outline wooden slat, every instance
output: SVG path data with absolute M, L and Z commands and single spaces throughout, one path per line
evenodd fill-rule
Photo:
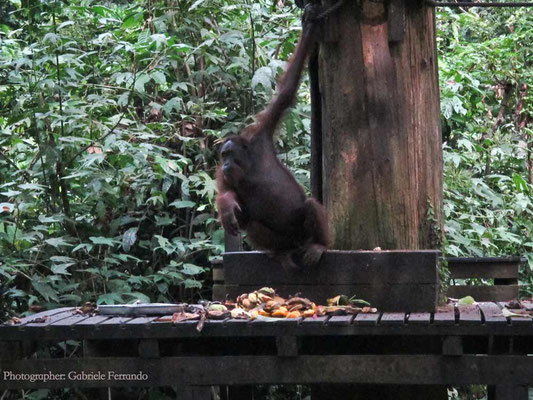
M 74 308 L 68 308 L 68 309 L 50 316 L 49 314 L 48 318 L 43 322 L 31 322 L 32 320 L 31 319 L 26 323 L 21 326 L 23 327 L 43 327 L 48 326 L 61 320 L 64 319 L 68 318 L 72 316 L 74 311 Z
M 434 314 L 433 323 L 436 325 L 451 325 L 455 324 L 455 310 L 453 306 L 451 305 L 446 305 L 448 306 L 439 307 L 437 312 Z
M 133 319 L 132 317 L 113 317 L 111 318 L 106 320 L 102 322 L 101 321 L 101 325 L 120 325 L 124 324 L 129 321 Z
M 378 313 L 358 313 L 356 317 L 353 322 L 354 325 L 364 326 L 373 325 L 377 325 L 378 322 L 381 315 Z
M 347 315 L 345 316 L 333 316 L 328 320 L 327 325 L 330 326 L 341 326 L 350 325 L 354 319 L 356 315 Z
M 51 324 L 51 325 L 56 326 L 71 326 L 86 320 L 92 316 L 90 315 L 76 314 L 67 318 L 56 321 Z
M 302 328 L 304 328 L 304 329 L 309 326 L 314 326 L 325 327 L 327 322 L 332 317 L 328 316 L 323 316 L 319 317 L 314 317 L 304 318 L 302 322 L 301 323 Z
M 298 285 L 313 285 L 319 282 L 324 285 L 341 284 L 374 284 L 379 281 L 381 285 L 392 284 L 412 284 L 416 283 L 437 284 L 437 262 L 440 252 L 431 250 L 417 251 L 346 251 L 330 250 L 325 253 L 319 265 L 315 267 L 306 269 L 306 274 L 299 271 L 287 271 L 278 263 L 261 252 L 236 252 L 224 254 L 224 279 L 226 284 L 265 286 L 275 286 L 284 285 L 288 282 Z
M 313 301 L 319 304 L 324 304 L 327 299 L 342 294 L 350 296 L 355 295 L 369 302 L 380 311 L 399 312 L 434 312 L 437 304 L 437 285 L 421 284 L 377 285 L 290 285 L 279 285 L 275 286 L 278 293 L 283 297 L 299 293 Z M 261 282 L 256 285 L 228 285 L 222 286 L 214 285 L 213 292 L 217 291 L 217 296 L 223 299 L 228 292 L 230 298 L 234 298 L 243 293 L 251 292 L 265 285 Z
M 225 320 L 223 321 L 223 325 L 227 327 L 229 326 L 242 327 L 242 328 L 246 327 L 249 323 L 251 321 L 244 319 L 228 319 L 230 320 Z
M 448 268 L 450 272 L 450 277 L 455 279 L 474 278 L 483 278 L 487 279 L 496 278 L 518 278 L 518 274 L 520 262 L 520 257 L 515 257 L 513 258 L 448 258 Z
M 95 315 L 76 324 L 77 326 L 84 325 L 97 325 L 111 318 L 110 316 L 100 315 Z
M 405 319 L 406 317 L 405 313 L 383 313 L 383 314 L 380 320 L 380 324 L 387 325 L 404 325 Z
M 408 324 L 413 325 L 429 325 L 430 323 L 431 318 L 431 314 L 429 313 L 410 313 L 408 319 Z
M 109 370 L 119 374 L 144 372 L 149 380 L 128 380 L 129 387 L 158 385 L 162 386 L 244 384 L 314 384 L 318 383 L 407 384 L 497 384 L 503 382 L 508 384 L 527 385 L 531 383 L 531 372 L 533 368 L 533 357 L 506 355 L 481 356 L 469 355 L 454 357 L 435 355 L 357 355 L 309 355 L 285 358 L 281 363 L 279 356 L 245 356 L 165 357 L 149 360 L 131 357 L 71 359 L 26 359 L 2 364 L 2 369 L 17 374 L 40 374 L 44 371 L 50 371 L 55 374 L 67 374 L 71 371 L 100 372 L 107 378 Z M 60 380 L 36 381 L 3 379 L 0 383 L 0 389 L 62 388 L 70 386 L 83 387 L 115 387 L 124 385 L 124 381 L 113 379 L 64 381 Z
M 64 307 L 60 308 L 43 311 L 20 319 L 20 323 L 16 325 L 23 325 L 28 323 L 29 322 L 39 318 L 46 317 L 51 317 L 55 315 L 66 311 L 71 310 L 73 311 L 75 309 L 72 307 Z
M 472 296 L 477 301 L 506 301 L 518 298 L 518 285 L 473 286 L 474 285 L 456 285 L 448 287 L 447 294 L 448 296 L 454 298 L 460 298 L 468 296 Z
M 288 318 L 277 321 L 277 325 L 281 327 L 283 329 L 289 329 L 294 328 L 301 324 L 304 318 L 300 317 L 301 318 Z
M 126 324 L 132 325 L 143 324 L 149 324 L 159 318 L 159 316 L 151 316 L 149 317 L 138 317 L 134 318 L 131 320 L 126 322 Z
M 464 325 L 481 324 L 482 320 L 481 319 L 481 314 L 478 307 L 475 305 L 458 305 L 457 308 L 459 312 L 459 324 Z
M 497 324 L 506 323 L 507 319 L 501 314 L 501 308 L 497 304 L 488 302 L 481 302 L 477 304 L 483 315 L 484 320 L 486 324 Z

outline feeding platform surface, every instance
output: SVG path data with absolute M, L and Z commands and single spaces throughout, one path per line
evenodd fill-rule
M 131 386 L 198 385 L 280 383 L 318 383 L 461 384 L 472 383 L 526 385 L 532 381 L 533 359 L 527 355 L 533 353 L 533 320 L 530 316 L 504 317 L 501 312 L 503 304 L 487 302 L 469 306 L 447 306 L 434 313 L 383 313 L 320 317 L 316 318 L 243 320 L 231 319 L 206 321 L 201 332 L 197 328 L 197 321 L 171 322 L 158 322 L 158 317 L 121 317 L 75 314 L 72 308 L 51 310 L 25 318 L 17 325 L 0 325 L 0 357 L 3 370 L 21 373 L 84 371 L 135 373 L 142 370 L 150 379 L 126 383 Z M 39 344 L 79 339 L 83 346 L 83 358 L 27 358 Z M 25 382 L 0 380 L 0 388 L 85 386 L 124 386 L 124 382 L 107 379 L 70 382 Z

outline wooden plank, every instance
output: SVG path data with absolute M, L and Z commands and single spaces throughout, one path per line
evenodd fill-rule
M 333 316 L 327 321 L 327 325 L 330 326 L 345 326 L 350 325 L 353 321 L 356 315 L 346 315 L 344 316 Z
M 48 318 L 42 322 L 31 322 L 37 319 L 31 319 L 26 323 L 20 326 L 21 328 L 34 327 L 43 327 L 51 325 L 63 319 L 70 318 L 73 314 L 75 308 L 68 308 L 58 313 L 54 313 L 53 315 L 48 315 Z
M 131 320 L 126 322 L 126 324 L 131 325 L 137 325 L 144 324 L 148 325 L 159 318 L 161 317 L 157 316 L 152 316 L 150 317 L 138 317 L 134 318 Z
M 433 284 L 437 283 L 437 263 L 440 252 L 431 250 L 415 251 L 348 251 L 330 250 L 324 254 L 320 263 L 315 267 L 306 269 L 306 273 L 284 270 L 280 264 L 261 252 L 233 252 L 224 254 L 224 280 L 226 284 L 232 285 L 279 286 L 290 282 L 295 285 L 313 285 L 319 282 L 323 285 L 342 284 L 370 284 L 375 285 L 378 281 L 380 285 L 395 284 L 413 284 L 418 283 Z
M 279 285 L 275 286 L 278 293 L 283 297 L 297 293 L 302 293 L 303 296 L 319 304 L 324 304 L 327 299 L 340 294 L 351 296 L 355 294 L 359 297 L 371 303 L 373 307 L 377 307 L 379 311 L 402 312 L 431 312 L 435 311 L 437 304 L 437 285 L 421 284 L 383 285 L 379 284 L 373 285 L 294 285 Z M 229 298 L 236 298 L 238 295 L 256 290 L 264 284 L 259 283 L 256 285 L 225 285 L 223 291 L 229 294 Z
M 71 326 L 86 320 L 92 316 L 90 315 L 76 314 L 66 318 L 54 322 L 53 321 L 51 325 L 56 326 Z
M 486 324 L 496 324 L 507 323 L 507 319 L 502 315 L 501 308 L 497 304 L 488 302 L 478 302 L 478 306 L 482 312 L 483 318 Z
M 97 325 L 111 318 L 110 316 L 100 315 L 95 315 L 85 320 L 81 321 L 77 324 L 77 326 L 86 325 L 90 326 L 91 325 Z
M 475 286 L 473 285 L 455 285 L 449 287 L 447 291 L 447 296 L 454 298 L 460 298 L 468 296 L 472 296 L 477 301 L 506 301 L 518 298 L 518 285 Z
M 521 261 L 519 257 L 515 257 L 511 258 L 448 258 L 448 268 L 450 272 L 450 277 L 454 279 L 475 278 L 484 278 L 488 279 L 497 278 L 518 278 L 519 265 Z
M 49 310 L 44 311 L 27 316 L 20 319 L 20 323 L 16 326 L 21 326 L 28 323 L 33 320 L 45 317 L 51 317 L 57 314 L 70 310 L 74 311 L 74 307 L 63 307 L 61 308 L 60 308 Z
M 281 362 L 279 356 L 220 356 L 198 357 L 166 357 L 150 360 L 128 357 L 72 359 L 24 359 L 2 364 L 3 371 L 9 371 L 13 374 L 40 374 L 44 371 L 67 375 L 71 371 L 83 371 L 87 373 L 102 373 L 106 380 L 49 380 L 45 382 L 38 379 L 34 382 L 12 379 L 4 374 L 0 389 L 86 387 L 123 386 L 125 381 L 107 378 L 109 370 L 119 374 L 138 374 L 141 370 L 147 379 L 128 380 L 128 387 L 195 385 L 252 384 L 316 384 L 320 383 L 403 384 L 497 384 L 503 382 L 513 385 L 527 385 L 531 383 L 531 372 L 533 368 L 533 357 L 510 355 L 487 356 L 465 355 L 458 357 L 435 355 L 324 355 L 288 357 Z
M 407 322 L 409 325 L 429 325 L 430 323 L 431 318 L 431 314 L 429 313 L 410 313 L 408 317 Z
M 405 313 L 383 313 L 383 314 L 380 320 L 380 324 L 387 325 L 404 325 L 405 321 L 406 315 Z
M 301 323 L 300 325 L 304 330 L 308 327 L 318 326 L 321 327 L 325 327 L 327 323 L 331 317 L 329 316 L 322 316 L 320 317 L 314 317 L 304 318 Z
M 244 329 L 248 327 L 250 321 L 249 320 L 241 319 L 231 319 L 223 321 L 223 326 L 234 330 L 239 329 Z
M 133 317 L 112 317 L 101 322 L 100 325 L 120 325 L 124 324 L 129 321 L 133 319 Z
M 382 314 L 376 313 L 359 313 L 356 317 L 353 322 L 354 325 L 359 326 L 372 326 L 377 325 L 378 322 L 381 315 Z
M 481 314 L 478 307 L 475 305 L 457 305 L 457 309 L 459 313 L 459 318 L 458 323 L 461 325 L 467 325 L 480 324 L 482 323 Z
M 436 325 L 455 325 L 455 308 L 451 305 L 439 307 L 437 311 L 434 315 L 433 322 Z

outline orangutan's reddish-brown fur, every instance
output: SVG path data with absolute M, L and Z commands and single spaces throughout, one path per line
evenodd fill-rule
M 291 106 L 294 100 L 306 59 L 315 42 L 315 21 L 307 20 L 299 43 L 279 85 L 278 93 L 264 111 L 258 114 L 256 122 L 244 130 L 240 135 L 227 138 L 220 149 L 221 163 L 217 170 L 217 184 L 219 193 L 216 200 L 220 219 L 223 226 L 228 233 L 234 235 L 243 229 L 255 247 L 269 252 L 287 268 L 295 268 L 301 265 L 308 266 L 315 265 L 320 259 L 328 244 L 328 234 L 327 219 L 324 208 L 314 198 L 306 198 L 304 191 L 287 168 L 277 158 L 273 141 L 275 130 L 283 115 L 285 110 Z

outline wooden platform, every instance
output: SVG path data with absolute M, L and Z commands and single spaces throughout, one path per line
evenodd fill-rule
M 501 303 L 481 303 L 477 306 L 446 307 L 435 313 L 381 313 L 299 319 L 243 320 L 206 321 L 200 333 L 195 321 L 175 323 L 157 322 L 155 317 L 124 318 L 73 314 L 73 309 L 56 309 L 23 319 L 20 325 L 0 325 L 0 365 L 2 370 L 26 374 L 47 371 L 66 375 L 66 379 L 32 382 L 0 379 L 0 388 L 143 386 L 185 385 L 189 386 L 294 383 L 466 384 L 475 383 L 486 384 L 527 385 L 533 383 L 533 357 L 526 356 L 533 353 L 533 319 L 520 317 L 506 318 L 501 315 Z M 27 358 L 41 345 L 65 340 L 81 340 L 84 347 L 83 358 Z M 68 371 L 104 374 L 101 380 L 68 380 Z M 109 378 L 109 370 L 119 374 L 145 373 L 147 379 L 123 381 Z M 45 315 L 45 322 L 34 322 Z

